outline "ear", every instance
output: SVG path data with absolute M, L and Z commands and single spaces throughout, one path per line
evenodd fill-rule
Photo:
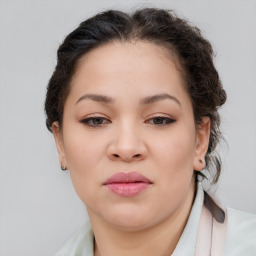
M 67 164 L 67 162 L 64 149 L 63 139 L 62 134 L 60 129 L 59 124 L 56 120 L 52 125 L 52 130 L 54 137 L 58 153 L 59 157 L 60 165 L 62 167 L 64 167 L 68 169 Z
M 194 161 L 193 166 L 194 170 L 201 171 L 205 166 L 205 156 L 207 152 L 209 143 L 210 131 L 210 118 L 208 117 L 204 117 L 203 116 L 202 121 L 198 126 L 197 129 L 196 142 L 196 146 L 195 150 Z

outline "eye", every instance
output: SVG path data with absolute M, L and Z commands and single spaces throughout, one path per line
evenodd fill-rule
M 107 119 L 102 117 L 88 117 L 90 118 L 86 118 L 80 121 L 84 124 L 92 127 L 98 127 L 106 123 L 110 123 L 111 122 Z
M 170 118 L 164 117 L 162 117 L 158 116 L 160 117 L 155 117 L 148 120 L 147 122 L 152 124 L 161 126 L 168 125 L 176 121 L 176 120 Z

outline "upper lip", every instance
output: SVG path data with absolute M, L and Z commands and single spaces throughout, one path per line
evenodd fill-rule
M 138 182 L 153 183 L 148 178 L 137 172 L 130 172 L 126 173 L 124 172 L 120 172 L 113 175 L 105 182 L 104 181 L 104 185 L 114 183 L 127 183 Z

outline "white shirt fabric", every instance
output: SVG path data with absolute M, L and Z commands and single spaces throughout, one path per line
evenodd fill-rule
M 227 228 L 222 256 L 256 256 L 256 215 L 251 214 L 228 208 L 226 212 L 227 224 Z M 204 198 L 204 192 L 200 181 L 198 182 L 197 191 L 194 203 L 188 220 L 184 230 L 174 251 L 171 256 L 194 256 L 195 254 L 196 244 L 198 231 Z M 90 222 L 89 220 L 78 233 L 73 236 L 55 256 L 93 256 L 94 246 L 94 237 Z

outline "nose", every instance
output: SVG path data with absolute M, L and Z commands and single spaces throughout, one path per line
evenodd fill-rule
M 147 154 L 147 148 L 145 143 L 139 131 L 130 125 L 127 124 L 126 126 L 124 125 L 116 131 L 112 141 L 109 146 L 107 152 L 108 156 L 111 160 L 118 161 L 123 161 L 127 162 L 136 161 L 140 161 L 146 158 Z

